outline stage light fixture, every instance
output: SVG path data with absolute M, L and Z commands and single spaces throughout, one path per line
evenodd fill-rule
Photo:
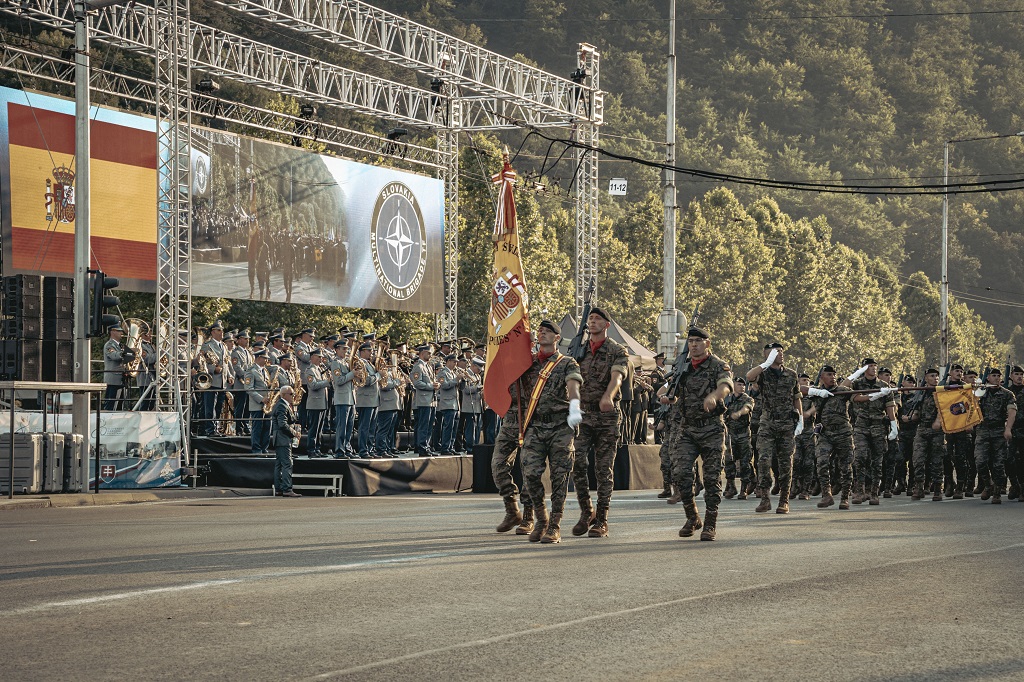
M 388 130 L 386 134 L 387 139 L 391 141 L 396 141 L 405 136 L 408 135 L 408 130 L 400 127 L 396 127 Z
M 315 117 L 317 113 L 317 110 L 315 106 L 308 104 L 304 104 L 300 106 L 300 117 L 308 119 Z
M 217 93 L 220 89 L 220 84 L 211 78 L 206 78 L 198 80 L 196 91 L 203 93 Z
M 589 75 L 586 68 L 581 66 L 570 74 L 570 79 L 577 84 L 582 84 L 586 79 Z

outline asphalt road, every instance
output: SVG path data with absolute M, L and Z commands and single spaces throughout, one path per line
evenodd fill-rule
M 965 680 L 1024 679 L 1024 503 L 989 504 L 974 500 L 914 503 L 904 496 L 843 512 L 796 501 L 790 515 L 754 515 L 755 501 L 724 501 L 716 543 L 677 538 L 683 510 L 655 499 L 654 492 L 615 493 L 608 539 L 565 538 L 560 546 L 531 544 L 523 537 L 493 533 L 503 509 L 497 496 L 449 495 L 327 499 L 247 498 L 66 509 L 21 510 L 0 514 L 0 647 L 4 680 L 316 680 L 571 680 L 694 679 Z

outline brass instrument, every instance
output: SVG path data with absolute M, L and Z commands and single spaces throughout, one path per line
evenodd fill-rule
M 212 351 L 206 351 L 202 354 L 205 360 L 208 368 L 212 365 L 213 367 L 212 374 L 221 374 L 223 365 L 217 355 Z
M 350 369 L 354 374 L 352 382 L 355 388 L 361 388 L 365 386 L 368 378 L 365 366 L 362 361 L 358 356 L 358 352 L 359 342 L 355 339 L 349 339 L 350 348 L 348 362 Z
M 275 371 L 269 383 L 268 395 L 262 406 L 264 414 L 269 414 L 272 410 L 279 397 L 280 391 L 280 386 L 278 376 L 280 371 L 281 371 L 279 367 L 275 367 Z
M 128 361 L 124 364 L 124 375 L 133 378 L 138 376 L 142 362 L 142 356 L 140 338 L 144 330 L 148 331 L 149 326 L 145 321 L 135 318 L 129 318 L 124 320 L 123 326 L 127 329 L 127 336 L 125 340 L 125 348 L 129 357 Z
M 220 416 L 221 428 L 222 433 L 226 436 L 235 435 L 234 412 L 234 397 L 233 392 L 227 392 Z
M 289 371 L 294 391 L 292 402 L 294 406 L 300 405 L 304 392 L 304 388 L 301 381 L 301 376 L 297 368 L 294 367 Z
M 200 350 L 204 342 L 201 331 L 197 336 L 196 352 L 195 361 L 198 366 L 198 371 L 194 378 L 194 385 L 197 390 L 208 390 L 212 385 L 212 380 L 203 354 Z

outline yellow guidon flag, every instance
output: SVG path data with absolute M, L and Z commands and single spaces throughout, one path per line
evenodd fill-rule
M 949 387 L 937 386 L 935 392 L 935 399 L 942 429 L 946 433 L 955 433 L 965 431 L 980 423 L 982 419 L 980 404 L 972 388 L 963 386 L 957 387 Z

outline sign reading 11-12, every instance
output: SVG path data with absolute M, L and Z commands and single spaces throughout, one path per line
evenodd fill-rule
M 624 178 L 612 178 L 609 182 L 609 195 L 616 196 L 625 196 L 627 192 L 627 180 Z

